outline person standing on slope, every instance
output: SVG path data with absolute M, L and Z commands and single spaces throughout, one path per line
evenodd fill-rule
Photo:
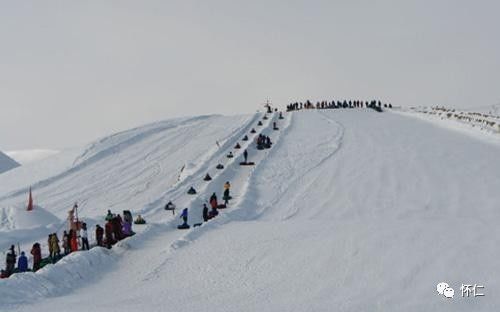
M 28 260 L 26 256 L 24 251 L 22 251 L 20 256 L 18 260 L 18 271 L 21 272 L 26 272 L 28 269 Z
M 104 230 L 100 225 L 96 225 L 96 238 L 97 246 L 103 247 L 103 240 Z
M 60 253 L 59 240 L 56 233 L 53 233 L 52 235 L 49 243 L 51 244 L 52 254 L 51 253 L 52 261 L 54 262 L 60 258 Z
M 217 209 L 218 206 L 216 193 L 214 192 L 210 198 L 210 204 L 212 208 L 213 209 Z
M 225 202 L 225 205 L 227 205 L 229 201 L 230 197 L 230 188 L 231 186 L 228 180 L 224 185 L 224 189 L 223 198 Z
M 15 246 L 13 245 L 12 244 L 6 256 L 6 270 L 8 275 L 10 276 L 14 271 L 16 263 L 17 256 L 15 252 Z
M 205 203 L 204 205 L 203 203 L 203 210 L 202 214 L 204 222 L 207 222 L 208 220 L 208 208 Z
M 244 158 L 244 162 L 247 163 L 248 153 L 246 149 L 245 150 L 243 154 Z
M 89 250 L 88 236 L 87 227 L 86 223 L 82 223 L 82 227 L 80 233 L 82 248 L 82 250 Z
M 40 245 L 39 243 L 35 243 L 32 247 L 31 251 L 29 252 L 32 254 L 33 258 L 33 271 L 35 272 L 40 269 L 40 265 L 42 257 L 41 254 L 41 250 Z
M 188 208 L 184 208 L 182 212 L 180 218 L 184 219 L 183 220 L 183 225 L 187 225 L 188 217 Z
M 66 230 L 65 232 L 64 230 L 62 240 L 63 238 L 63 243 L 64 255 L 68 255 L 70 252 L 70 238 L 68 233 L 67 232 Z
M 69 234 L 70 236 L 70 246 L 71 252 L 75 252 L 78 251 L 78 244 L 76 231 L 72 229 Z

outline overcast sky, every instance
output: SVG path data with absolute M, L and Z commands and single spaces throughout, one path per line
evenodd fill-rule
M 313 99 L 376 98 L 398 105 L 439 105 L 465 107 L 492 105 L 500 102 L 500 1 L 441 0 L 391 1 L 311 1 L 230 0 L 130 1 L 0 1 L 0 150 L 35 148 L 60 149 L 81 144 L 112 132 L 149 122 L 178 116 L 216 113 L 231 114 L 254 112 L 267 98 L 282 106 L 293 100 Z

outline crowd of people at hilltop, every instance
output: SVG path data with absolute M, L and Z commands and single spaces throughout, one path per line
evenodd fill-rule
M 319 101 L 314 104 L 309 100 L 304 101 L 306 102 L 298 102 L 290 103 L 287 107 L 287 111 L 294 111 L 306 109 L 329 109 L 352 108 L 383 108 L 392 108 L 392 104 L 388 103 L 382 104 L 381 100 L 363 101 L 359 100 L 327 101 Z

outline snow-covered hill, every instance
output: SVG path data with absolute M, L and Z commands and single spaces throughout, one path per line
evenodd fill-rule
M 5 154 L 0 151 L 0 174 L 1 174 L 12 169 L 17 167 L 21 165 Z
M 25 201 L 28 185 L 32 183 L 37 202 L 62 220 L 76 199 L 81 204 L 81 217 L 101 223 L 107 208 L 116 212 L 125 209 L 144 214 L 150 224 L 137 228 L 137 235 L 120 243 L 110 251 L 98 248 L 73 254 L 37 273 L 18 274 L 0 282 L 0 310 L 37 311 L 70 306 L 72 311 L 400 311 L 494 311 L 500 304 L 495 294 L 500 290 L 500 274 L 497 269 L 500 212 L 498 208 L 500 180 L 500 145 L 447 129 L 408 115 L 361 110 L 294 111 L 280 121 L 275 114 L 258 127 L 262 115 L 224 117 L 208 116 L 168 121 L 130 130 L 99 141 L 82 150 L 70 165 L 63 160 L 53 175 L 43 171 L 34 182 L 27 171 L 12 170 L 7 178 L 0 177 L 0 184 L 9 191 L 0 195 L 0 208 Z M 190 207 L 190 224 L 201 221 L 201 206 L 214 191 L 220 196 L 224 181 L 231 181 L 234 199 L 218 218 L 188 231 L 177 231 L 178 217 L 164 211 L 163 204 L 172 199 L 179 208 Z M 251 128 L 270 136 L 274 143 L 271 150 L 256 151 Z M 462 298 L 459 289 L 462 284 L 482 284 L 485 297 Z M 447 299 L 435 293 L 438 282 L 448 282 L 455 290 L 455 298 Z M 247 149 L 255 167 L 238 166 L 243 148 Z M 193 185 L 199 193 L 195 197 L 185 193 Z M 214 178 L 211 182 L 202 181 L 207 171 Z M 230 160 L 224 156 L 232 150 L 237 157 Z M 219 162 L 225 166 L 223 170 L 214 169 Z M 277 122 L 279 132 L 272 129 L 272 122 Z M 245 134 L 250 137 L 250 141 L 240 141 Z M 232 149 L 238 141 L 242 149 Z
M 8 151 L 4 154 L 6 154 L 20 164 L 25 165 L 36 162 L 49 157 L 57 154 L 59 151 L 44 149 L 33 149 L 31 150 L 22 150 Z

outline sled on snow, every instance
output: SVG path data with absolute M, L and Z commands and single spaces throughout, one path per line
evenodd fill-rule
M 211 176 L 207 173 L 203 180 L 206 181 L 211 181 L 212 180 Z
M 239 143 L 237 143 L 234 148 L 236 149 L 240 149 L 241 147 Z
M 227 205 L 225 204 L 219 204 L 217 207 L 217 209 L 223 209 L 227 208 Z
M 240 165 L 243 166 L 252 166 L 256 164 L 253 162 L 240 162 Z
M 280 129 L 278 127 L 274 127 L 273 130 L 277 130 L 276 131 Z
M 196 227 L 198 227 L 202 225 L 202 223 L 195 223 L 194 225 L 193 223 L 193 228 Z
M 135 225 L 142 225 L 146 224 L 146 220 L 144 219 L 139 219 L 141 220 L 136 219 L 134 222 Z
M 196 190 L 192 187 L 188 190 L 187 194 L 192 195 L 193 195 L 197 194 Z
M 216 169 L 220 170 L 224 169 L 224 166 L 222 164 L 218 164 L 216 167 Z
M 268 119 L 267 115 L 263 117 L 263 120 L 268 120 Z
M 256 132 L 256 131 L 253 127 L 251 131 L 250 132 L 250 133 L 255 134 Z
M 187 224 L 180 224 L 182 225 L 178 225 L 177 228 L 180 229 L 188 229 L 191 227 Z
M 233 158 L 234 156 L 231 152 L 229 155 L 228 153 L 226 157 L 229 158 Z
M 262 126 L 263 124 L 260 120 L 258 123 L 258 126 Z
M 242 139 L 242 141 L 248 141 L 248 136 L 245 135 Z

